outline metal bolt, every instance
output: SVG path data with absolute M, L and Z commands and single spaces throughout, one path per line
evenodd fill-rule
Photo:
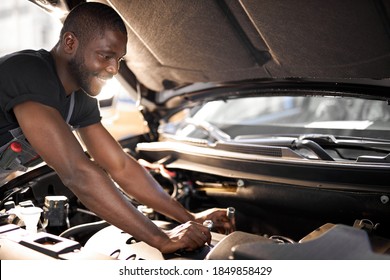
M 382 195 L 380 198 L 380 199 L 383 204 L 387 204 L 389 201 L 389 197 L 386 195 Z
M 237 180 L 237 186 L 240 187 L 244 187 L 245 186 L 245 182 L 241 179 Z
M 203 226 L 207 227 L 210 231 L 211 231 L 211 230 L 213 226 L 213 221 L 209 220 L 205 220 L 203 223 Z

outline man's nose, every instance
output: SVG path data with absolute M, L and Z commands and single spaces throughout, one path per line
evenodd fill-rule
M 120 64 L 119 61 L 113 60 L 107 65 L 106 70 L 106 71 L 113 75 L 116 75 L 118 73 Z

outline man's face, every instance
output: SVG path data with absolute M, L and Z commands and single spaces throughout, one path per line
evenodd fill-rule
M 112 78 L 118 71 L 120 61 L 126 52 L 126 48 L 127 36 L 118 31 L 106 30 L 104 36 L 100 36 L 92 40 L 83 46 L 79 45 L 73 58 L 69 62 L 69 70 L 72 77 L 76 82 L 79 87 L 92 96 L 98 95 L 108 79 Z

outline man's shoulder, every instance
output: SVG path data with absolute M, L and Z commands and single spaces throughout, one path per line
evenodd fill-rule
M 20 64 L 18 63 L 22 63 L 25 65 L 30 63 L 34 65 L 34 64 L 38 63 L 46 63 L 50 62 L 51 58 L 51 56 L 49 52 L 43 49 L 39 50 L 33 50 L 27 49 L 29 50 L 23 50 L 12 53 L 4 56 L 0 58 L 0 65 L 5 66 L 14 66 Z
M 37 82 L 44 78 L 47 80 L 50 77 L 54 79 L 57 77 L 52 74 L 56 73 L 54 61 L 49 51 L 43 50 L 25 50 L 16 52 L 5 56 L 0 59 L 0 79 L 5 80 Z

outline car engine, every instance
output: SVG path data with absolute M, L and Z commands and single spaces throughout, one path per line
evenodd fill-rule
M 229 234 L 212 232 L 212 243 L 194 251 L 182 251 L 164 255 L 154 248 L 102 220 L 83 206 L 74 194 L 64 186 L 54 171 L 45 165 L 15 178 L 2 187 L 0 239 L 0 259 L 115 259 L 128 260 L 209 259 L 390 259 L 390 238 L 386 226 L 369 219 L 356 217 L 353 223 L 347 224 L 351 212 L 339 217 L 330 211 L 325 212 L 319 205 L 301 216 L 301 210 L 293 207 L 284 201 L 284 206 L 269 205 L 261 197 L 262 183 L 248 180 L 236 180 L 219 176 L 176 169 L 168 169 L 161 165 L 157 168 L 140 161 L 169 193 L 191 211 L 198 211 L 213 207 L 230 207 L 235 210 L 236 231 Z M 144 205 L 140 205 L 132 198 L 128 197 L 135 207 L 162 229 L 170 229 L 177 224 Z M 39 209 L 35 228 L 28 225 L 24 209 Z M 382 205 L 387 203 L 388 198 L 384 195 L 380 197 Z M 279 189 L 279 198 L 283 200 L 283 192 Z M 355 209 L 351 209 L 352 215 L 360 213 Z M 272 203 L 272 196 L 268 196 L 268 203 Z M 336 195 L 333 200 L 342 201 Z

